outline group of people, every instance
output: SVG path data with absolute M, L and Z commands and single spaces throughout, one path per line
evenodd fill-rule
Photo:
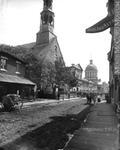
M 88 93 L 86 96 L 87 100 L 87 104 L 95 104 L 96 102 L 100 102 L 101 100 L 101 99 L 100 95 L 97 95 L 93 93 Z

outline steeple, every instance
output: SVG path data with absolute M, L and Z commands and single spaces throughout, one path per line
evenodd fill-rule
M 49 43 L 51 38 L 55 37 L 54 33 L 53 35 L 54 23 L 54 13 L 52 11 L 52 0 L 43 0 L 43 11 L 41 12 L 40 23 L 40 30 L 37 34 L 37 38 L 36 43 L 37 45 L 47 43 Z

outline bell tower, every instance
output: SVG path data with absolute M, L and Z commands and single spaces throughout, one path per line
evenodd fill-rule
M 52 38 L 55 37 L 54 32 L 53 34 L 54 24 L 54 13 L 52 11 L 52 2 L 54 1 L 50 0 L 43 0 L 43 11 L 41 12 L 40 21 L 41 19 L 40 24 L 40 30 L 37 34 L 36 45 L 45 44 L 45 43 L 49 43 Z

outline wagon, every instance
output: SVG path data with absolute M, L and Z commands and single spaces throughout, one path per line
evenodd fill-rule
M 14 108 L 21 109 L 23 105 L 23 101 L 21 97 L 20 99 L 20 95 L 14 94 L 8 94 L 4 96 L 2 100 L 2 105 L 5 111 L 11 111 L 16 109 Z

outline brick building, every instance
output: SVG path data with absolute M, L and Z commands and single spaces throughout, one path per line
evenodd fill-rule
M 26 93 L 29 92 L 29 96 L 31 92 L 36 84 L 29 80 L 30 79 L 25 78 L 25 67 L 26 63 L 24 61 L 13 54 L 10 54 L 12 53 L 8 50 L 7 52 L 7 47 L 1 45 L 0 48 L 0 101 L 2 97 L 7 94 L 17 94 L 19 92 L 20 95 L 23 94 L 23 91 L 27 90 Z M 5 48 L 2 48 L 3 47 Z

